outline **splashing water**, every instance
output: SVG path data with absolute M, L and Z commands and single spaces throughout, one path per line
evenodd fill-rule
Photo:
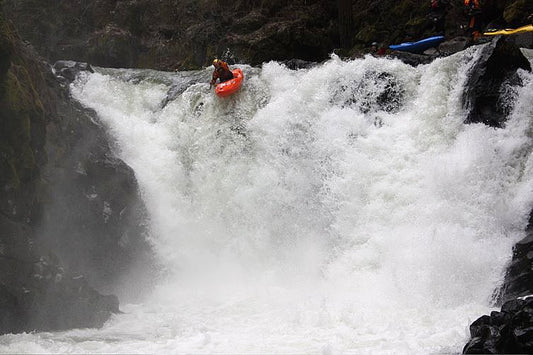
M 474 49 L 415 68 L 397 61 L 372 57 L 345 62 L 336 57 L 311 69 L 293 71 L 273 61 L 259 69 L 243 66 L 246 81 L 241 91 L 229 99 L 218 99 L 208 88 L 209 70 L 185 73 L 100 69 L 94 74 L 82 74 L 70 89 L 74 98 L 97 113 L 115 141 L 117 154 L 134 169 L 151 219 L 151 242 L 165 273 L 150 298 L 140 305 L 122 305 L 123 314 L 114 316 L 102 329 L 2 336 L 1 352 L 192 353 L 307 353 L 314 354 L 459 352 L 467 337 L 468 324 L 490 309 L 491 296 L 501 281 L 513 244 L 521 238 L 533 200 L 532 121 L 533 77 L 522 71 L 523 87 L 513 88 L 516 97 L 505 129 L 496 129 L 480 124 L 465 125 L 461 99 L 468 72 L 478 53 Z

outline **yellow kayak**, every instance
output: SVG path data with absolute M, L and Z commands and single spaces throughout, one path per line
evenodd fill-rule
M 505 29 L 487 32 L 485 32 L 482 34 L 488 36 L 499 35 L 508 35 L 526 32 L 533 32 L 533 25 L 528 25 L 515 29 Z

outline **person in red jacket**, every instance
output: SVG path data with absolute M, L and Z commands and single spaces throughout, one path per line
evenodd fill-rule
M 210 84 L 214 85 L 219 78 L 220 82 L 224 82 L 233 79 L 233 74 L 229 68 L 227 63 L 219 59 L 214 59 L 212 64 L 215 67 Z
M 472 40 L 476 41 L 481 35 L 482 27 L 483 27 L 482 22 L 482 10 L 480 0 L 464 0 L 465 9 L 469 18 L 468 29 L 467 27 L 468 34 L 472 36 Z

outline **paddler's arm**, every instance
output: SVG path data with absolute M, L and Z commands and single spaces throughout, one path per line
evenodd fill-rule
M 216 82 L 216 81 L 219 77 L 219 75 L 217 71 L 215 70 L 213 73 L 211 83 L 210 81 L 210 85 L 214 85 Z

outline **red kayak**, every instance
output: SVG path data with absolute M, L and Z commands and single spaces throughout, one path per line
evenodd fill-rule
M 239 90 L 242 85 L 243 77 L 244 79 L 243 73 L 241 69 L 237 68 L 232 71 L 234 78 L 216 85 L 215 90 L 216 95 L 220 97 L 226 97 L 231 95 Z

